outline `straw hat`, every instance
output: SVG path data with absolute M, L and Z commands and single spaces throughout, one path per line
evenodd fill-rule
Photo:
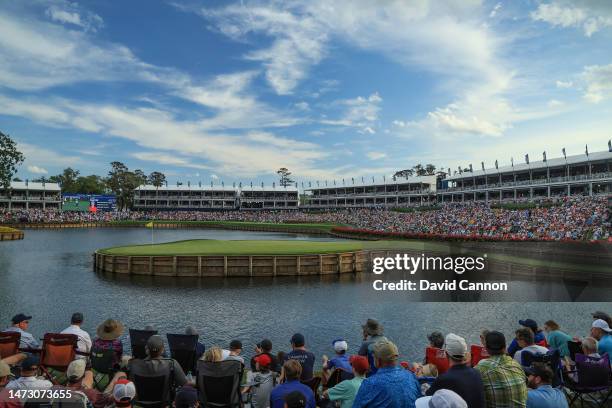
M 97 327 L 97 336 L 104 340 L 113 340 L 119 337 L 123 333 L 124 327 L 122 323 L 116 320 L 112 319 L 108 319 Z

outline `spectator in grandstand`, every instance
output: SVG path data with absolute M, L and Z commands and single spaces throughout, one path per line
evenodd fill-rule
M 223 361 L 223 350 L 217 346 L 213 346 L 208 349 L 205 352 L 201 359 L 204 361 L 209 362 L 218 362 Z
M 232 340 L 229 345 L 229 350 L 223 350 L 224 354 L 224 360 L 234 360 L 239 362 L 244 365 L 244 357 L 240 356 L 242 349 L 242 342 L 239 340 Z
M 265 339 L 258 343 L 255 347 L 255 356 L 252 357 L 250 362 L 251 370 L 255 370 L 255 357 L 256 357 L 262 354 L 266 354 L 270 357 L 271 361 L 270 369 L 278 374 L 280 372 L 279 361 L 276 356 L 272 355 L 272 343 L 269 339 Z
M 462 397 L 452 390 L 440 389 L 431 396 L 422 397 L 417 400 L 415 404 L 416 408 L 471 408 Z
M 182 387 L 177 391 L 174 402 L 173 408 L 197 408 L 200 406 L 197 389 L 191 386 L 186 385 Z
M 285 356 L 285 360 L 296 360 L 302 365 L 301 380 L 304 381 L 310 380 L 313 376 L 313 371 L 315 360 L 315 355 L 306 349 L 304 336 L 300 333 L 295 333 L 291 339 L 292 350 Z
M 269 355 L 262 353 L 255 357 L 255 371 L 247 371 L 246 386 L 242 388 L 242 393 L 247 395 L 252 407 L 255 408 L 268 408 L 270 405 L 270 396 L 275 384 L 276 373 L 270 370 L 270 368 L 272 361 Z
M 353 408 L 360 408 L 364 407 L 373 408 L 414 407 L 415 401 L 421 394 L 417 379 L 413 373 L 397 365 L 399 356 L 399 352 L 395 344 L 387 340 L 375 342 L 374 349 L 375 364 L 378 368 L 376 375 L 370 376 L 363 381 L 358 391 L 353 404 Z
M 113 403 L 111 392 L 114 386 L 118 380 L 127 378 L 126 374 L 122 372 L 117 372 L 109 383 L 103 393 L 94 388 L 94 376 L 92 371 L 87 369 L 85 359 L 76 359 L 69 364 L 66 373 L 67 382 L 66 387 L 69 389 L 82 392 L 87 398 L 94 408 L 103 408 Z
M 270 396 L 270 408 L 283 408 L 285 404 L 284 398 L 289 394 L 295 391 L 302 393 L 306 400 L 306 408 L 315 408 L 316 405 L 313 391 L 307 386 L 301 383 L 299 379 L 302 375 L 302 366 L 297 360 L 289 359 L 284 364 L 281 372 L 281 376 L 284 380 L 284 382 L 273 389 Z
M 20 400 L 11 397 L 10 391 L 5 387 L 9 381 L 11 375 L 11 371 L 10 366 L 6 363 L 0 360 L 0 408 L 21 408 L 22 404 Z
M 485 340 L 486 348 L 490 356 L 489 358 L 481 360 L 475 368 L 480 373 L 484 387 L 486 406 L 488 408 L 514 408 L 526 406 L 527 395 L 526 380 L 522 366 L 506 353 L 506 340 L 502 333 L 496 331 L 492 331 L 486 334 Z
M 439 331 L 435 331 L 433 332 L 427 336 L 429 343 L 430 347 L 441 349 L 443 348 L 445 339 L 443 334 Z
M 8 327 L 5 331 L 10 332 L 17 332 L 21 334 L 20 341 L 20 348 L 25 349 L 38 349 L 40 346 L 39 342 L 36 340 L 32 334 L 26 331 L 29 327 L 29 323 L 32 317 L 22 313 L 19 313 L 11 319 L 12 326 Z
M 165 375 L 168 380 L 166 383 L 167 388 L 163 391 L 163 400 L 169 400 L 170 390 L 187 384 L 187 379 L 183 370 L 178 362 L 173 359 L 163 358 L 164 346 L 162 337 L 158 335 L 153 335 L 147 341 L 146 345 L 147 357 L 144 359 L 133 359 L 129 361 L 128 368 L 130 379 L 134 379 L 136 375 L 145 376 L 160 376 Z
M 126 379 L 119 379 L 113 388 L 112 395 L 113 395 L 114 405 L 109 406 L 108 408 L 132 408 L 132 403 L 136 395 L 136 388 L 134 383 Z
M 593 320 L 601 319 L 602 320 L 606 321 L 611 328 L 612 326 L 612 317 L 608 314 L 602 311 L 597 311 L 592 314 Z
M 307 399 L 305 395 L 298 391 L 294 391 L 284 396 L 284 408 L 306 408 L 308 403 Z
M 323 396 L 331 401 L 336 401 L 340 403 L 340 408 L 352 408 L 355 397 L 369 369 L 369 364 L 367 358 L 363 356 L 355 355 L 350 358 L 349 360 L 354 377 L 340 382 L 333 387 L 325 390 Z
M 542 346 L 535 344 L 534 339 L 534 334 L 532 330 L 526 327 L 516 330 L 516 339 L 517 343 L 520 348 L 515 354 L 514 358 L 519 364 L 523 365 L 523 353 L 544 354 L 548 352 L 548 349 Z
M 33 389 L 50 389 L 53 385 L 50 381 L 38 376 L 39 368 L 39 363 L 40 361 L 38 355 L 30 354 L 21 364 L 21 376 L 9 382 L 6 386 L 7 389 L 18 389 L 22 390 Z
M 82 354 L 77 354 L 76 359 L 86 359 L 91 350 L 92 345 L 92 341 L 89 334 L 85 331 L 80 328 L 83 323 L 83 314 L 79 312 L 74 312 L 71 318 L 71 325 L 65 329 L 60 333 L 65 334 L 73 334 L 78 337 L 77 346 L 77 351 Z
M 122 323 L 113 319 L 107 319 L 97 327 L 96 333 L 97 335 L 93 342 L 92 347 L 99 350 L 114 350 L 113 366 L 119 367 L 123 353 L 123 345 L 119 338 L 124 331 L 124 327 Z
M 596 319 L 592 324 L 591 332 L 591 336 L 598 341 L 598 353 L 603 355 L 604 353 L 608 353 L 608 355 L 612 355 L 612 330 L 609 326 L 607 322 L 601 319 Z
M 524 320 L 519 320 L 519 324 L 524 327 L 531 329 L 534 334 L 534 341 L 536 344 L 545 345 L 546 339 L 545 335 L 542 330 L 539 329 L 536 321 L 532 319 L 526 319 Z M 508 348 L 508 354 L 513 357 L 517 351 L 521 349 L 515 337 Z
M 326 354 L 322 356 L 322 364 L 324 383 L 331 373 L 337 368 L 350 372 L 352 371 L 348 356 L 346 354 L 348 347 L 347 343 L 344 339 L 340 338 L 332 341 L 332 346 L 334 349 L 336 356 L 331 359 L 329 359 Z
M 597 352 L 598 348 L 598 343 L 596 339 L 592 337 L 587 337 L 582 340 L 581 345 L 581 349 L 584 355 L 588 357 L 598 359 L 602 356 Z
M 467 365 L 466 357 L 468 353 L 467 343 L 463 338 L 452 333 L 446 336 L 444 343 L 444 349 L 449 361 L 449 370 L 437 378 L 426 393 L 426 395 L 432 396 L 436 391 L 444 389 L 452 390 L 462 397 L 470 408 L 485 408 L 484 386 L 479 372 Z
M 205 345 L 200 341 L 199 340 L 196 344 L 196 359 L 200 359 L 204 353 L 206 349 L 205 350 Z M 188 335 L 198 335 L 198 333 L 192 326 L 188 326 L 185 330 L 185 334 Z
M 363 341 L 357 354 L 367 357 L 370 367 L 370 375 L 376 374 L 377 368 L 374 363 L 375 359 L 374 358 L 373 348 L 376 343 L 380 341 L 386 341 L 387 339 L 383 334 L 383 327 L 376 319 L 368 319 L 364 325 L 362 325 L 363 335 Z
M 528 378 L 528 388 L 529 386 L 526 408 L 569 408 L 566 397 L 561 389 L 552 387 L 553 371 L 546 364 L 540 363 L 534 363 L 531 367 L 525 368 Z
M 562 359 L 568 360 L 570 355 L 568 347 L 568 341 L 572 341 L 572 337 L 566 333 L 560 330 L 560 326 L 553 320 L 549 320 L 544 323 L 544 332 L 545 330 L 548 346 L 552 349 L 558 349 Z

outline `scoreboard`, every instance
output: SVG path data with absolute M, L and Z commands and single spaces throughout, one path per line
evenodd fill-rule
M 90 211 L 90 207 L 95 207 L 97 211 L 116 211 L 116 195 L 99 195 L 77 194 L 62 194 L 62 199 L 63 203 L 62 208 L 65 211 Z

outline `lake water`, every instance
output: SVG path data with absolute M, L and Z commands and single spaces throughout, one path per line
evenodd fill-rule
M 331 340 L 343 336 L 349 343 L 349 352 L 356 352 L 361 340 L 361 325 L 369 316 L 379 319 L 384 326 L 386 335 L 397 343 L 404 359 L 421 360 L 428 333 L 434 330 L 457 333 L 476 344 L 480 329 L 500 330 L 509 335 L 517 328 L 519 319 L 530 317 L 541 323 L 554 318 L 570 335 L 587 335 L 592 321 L 590 313 L 596 310 L 612 311 L 612 303 L 586 303 L 592 299 L 612 300 L 610 286 L 606 284 L 589 287 L 580 284 L 549 279 L 531 279 L 512 281 L 510 293 L 485 292 L 466 295 L 409 293 L 405 292 L 378 292 L 372 289 L 373 273 L 343 276 L 206 280 L 102 275 L 92 271 L 92 252 L 99 248 L 128 244 L 148 243 L 151 239 L 150 229 L 107 229 L 26 230 L 25 240 L 0 243 L 0 324 L 8 325 L 13 314 L 21 312 L 33 315 L 30 330 L 39 338 L 47 331 L 58 331 L 67 326 L 72 313 L 79 310 L 85 314 L 84 329 L 94 334 L 97 324 L 109 317 L 123 321 L 127 327 L 141 328 L 150 323 L 162 333 L 182 332 L 188 324 L 198 329 L 205 344 L 227 347 L 230 340 L 236 338 L 243 341 L 246 356 L 251 356 L 253 345 L 264 338 L 271 338 L 275 351 L 289 349 L 289 339 L 294 332 L 304 332 L 308 347 L 319 357 L 323 354 L 332 354 Z M 326 238 L 292 234 L 213 230 L 156 230 L 155 242 L 198 238 L 221 239 L 254 239 L 331 240 Z M 556 301 L 538 303 L 533 300 L 579 300 L 574 303 Z M 384 279 L 410 278 L 393 272 Z M 124 345 L 130 343 L 124 334 Z

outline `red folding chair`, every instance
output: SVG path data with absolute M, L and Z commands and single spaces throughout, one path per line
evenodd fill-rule
M 444 350 L 438 348 L 432 347 L 427 347 L 426 352 L 426 363 L 435 365 L 438 370 L 438 375 L 444 374 L 449 368 L 449 364 L 448 359 Z
M 62 372 L 66 372 L 68 365 L 75 359 L 78 337 L 73 334 L 45 333 L 43 341 L 40 362 L 40 367 L 50 381 L 57 383 L 51 374 L 47 369 L 52 369 Z
M 19 352 L 20 339 L 21 335 L 19 332 L 0 332 L 0 360 L 14 355 Z
M 486 349 L 486 348 L 480 345 L 471 345 L 470 354 L 471 352 L 471 366 L 474 367 L 477 365 L 480 360 L 485 359 L 491 357 Z

